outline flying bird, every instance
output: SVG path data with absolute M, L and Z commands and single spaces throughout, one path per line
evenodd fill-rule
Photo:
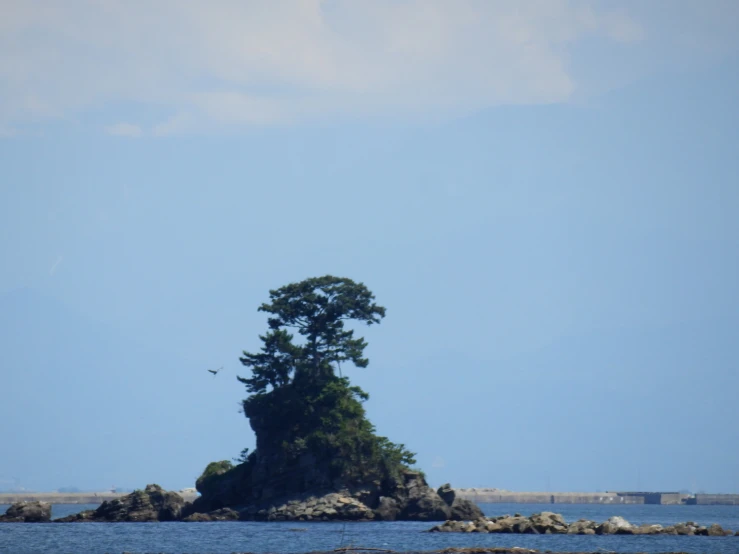
M 215 376 L 219 373 L 218 372 L 224 367 L 222 366 L 217 369 L 208 369 L 207 371 L 213 374 L 215 378 Z

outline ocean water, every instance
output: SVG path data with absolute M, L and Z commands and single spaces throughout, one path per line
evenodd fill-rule
M 512 535 L 487 534 L 425 533 L 434 523 L 412 522 L 324 523 L 314 522 L 279 522 L 271 523 L 239 522 L 173 523 L 120 523 L 52 524 L 0 524 L 0 553 L 19 554 L 58 553 L 62 554 L 133 553 L 173 553 L 208 554 L 242 552 L 265 553 L 302 553 L 314 551 L 328 551 L 347 545 L 405 551 L 434 550 L 450 547 L 473 547 L 515 546 L 559 552 L 635 552 L 654 553 L 669 552 L 739 554 L 739 537 L 623 536 Z M 483 511 L 489 516 L 519 513 L 526 515 L 542 511 L 554 511 L 563 515 L 568 522 L 583 518 L 602 521 L 613 515 L 620 515 L 635 524 L 648 523 L 670 524 L 690 520 L 703 525 L 715 523 L 735 531 L 739 529 L 739 506 L 571 505 L 529 504 L 481 504 Z M 54 505 L 52 512 L 53 518 L 95 507 L 82 505 Z M 3 514 L 8 506 L 0 506 Z

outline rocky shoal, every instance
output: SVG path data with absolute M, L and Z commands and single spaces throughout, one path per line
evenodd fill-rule
M 526 517 L 519 514 L 480 518 L 470 521 L 447 521 L 430 529 L 430 532 L 491 533 L 542 534 L 610 535 L 686 535 L 709 536 L 739 536 L 739 532 L 723 529 L 718 523 L 707 527 L 690 521 L 667 526 L 656 524 L 633 525 L 622 517 L 614 516 L 601 523 L 585 519 L 568 524 L 561 515 L 551 512 L 542 512 Z

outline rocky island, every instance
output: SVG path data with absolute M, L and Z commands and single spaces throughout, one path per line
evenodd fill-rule
M 363 356 L 367 342 L 345 326 L 345 321 L 368 325 L 379 324 L 387 311 L 374 302 L 374 295 L 361 283 L 329 275 L 294 283 L 269 292 L 270 302 L 260 305 L 259 310 L 268 314 L 268 331 L 259 337 L 262 343 L 260 352 L 244 352 L 239 361 L 252 372 L 250 376 L 238 378 L 250 394 L 243 402 L 243 410 L 256 436 L 255 452 L 244 451 L 238 466 L 226 461 L 210 463 L 195 485 L 202 496 L 185 509 L 185 519 L 200 521 L 211 517 L 262 520 L 427 520 L 464 519 L 482 514 L 474 503 L 447 494 L 445 499 L 427 485 L 422 472 L 411 470 L 415 454 L 377 434 L 363 407 L 368 395 L 340 372 L 342 363 L 365 369 L 370 361 Z

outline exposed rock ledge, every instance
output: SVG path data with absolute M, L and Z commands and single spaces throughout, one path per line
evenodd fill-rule
M 623 535 L 656 535 L 660 534 L 671 535 L 731 536 L 734 531 L 724 530 L 718 523 L 707 527 L 691 522 L 680 523 L 669 526 L 643 524 L 636 527 L 620 516 L 614 516 L 601 523 L 584 519 L 568 524 L 561 515 L 551 512 L 540 512 L 527 517 L 518 514 L 487 518 L 479 518 L 473 521 L 447 521 L 443 524 L 433 527 L 429 532 L 503 533 L 534 534 L 567 534 L 590 535 L 618 534 Z
M 420 473 L 408 471 L 404 475 L 404 482 L 395 489 L 392 495 L 384 496 L 374 487 L 320 491 L 272 499 L 265 503 L 222 508 L 214 511 L 199 512 L 199 503 L 195 502 L 191 507 L 186 508 L 184 521 L 212 521 L 235 520 L 280 521 L 359 521 L 382 520 L 387 521 L 402 520 L 425 521 L 464 520 L 485 517 L 479 507 L 471 501 L 457 498 L 452 488 L 447 483 L 435 491 L 429 487 Z
M 151 484 L 144 489 L 135 491 L 118 499 L 103 502 L 97 509 L 85 511 L 55 520 L 54 522 L 146 522 L 155 521 L 174 521 L 180 518 L 185 502 L 179 494 L 163 490 L 159 485 Z

